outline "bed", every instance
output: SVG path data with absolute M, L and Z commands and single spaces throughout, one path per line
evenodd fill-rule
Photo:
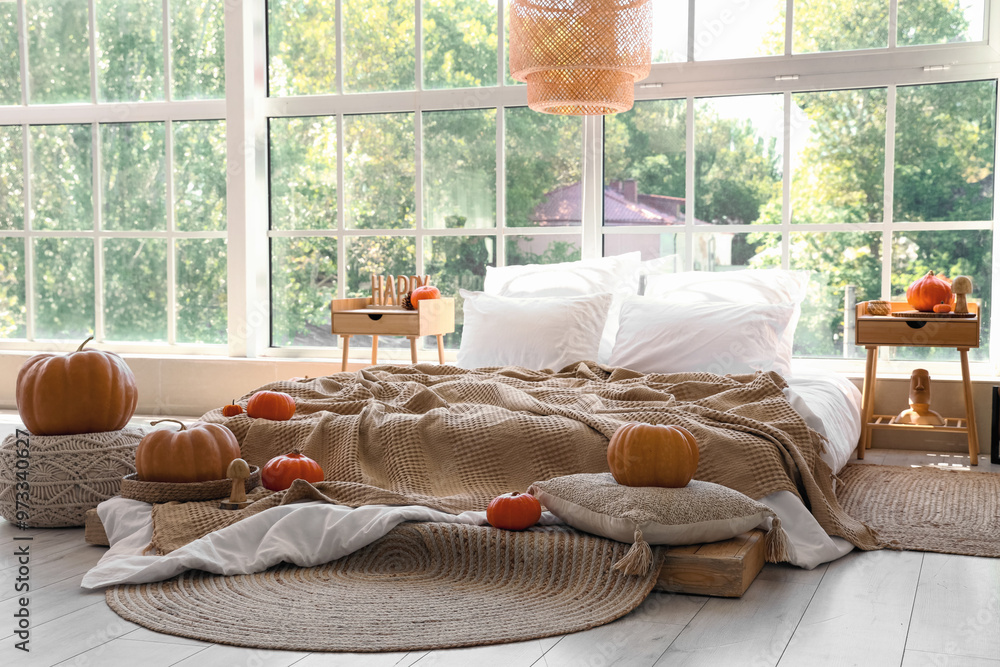
M 805 569 L 838 558 L 857 546 L 874 549 L 875 538 L 840 513 L 832 494 L 833 475 L 845 465 L 857 443 L 860 425 L 860 394 L 850 381 L 832 374 L 790 374 L 791 342 L 807 277 L 795 272 L 753 272 L 727 279 L 711 275 L 645 276 L 646 296 L 636 297 L 643 266 L 635 256 L 554 268 L 511 267 L 512 271 L 487 276 L 488 293 L 464 294 L 466 329 L 458 366 L 382 367 L 300 383 L 280 382 L 264 386 L 296 394 L 297 416 L 287 425 L 260 425 L 244 416 L 226 421 L 215 410 L 203 419 L 226 422 L 234 430 L 250 463 L 259 463 L 295 444 L 320 459 L 339 481 L 320 483 L 325 495 L 310 502 L 280 503 L 217 530 L 189 532 L 171 542 L 154 533 L 153 509 L 146 504 L 121 498 L 106 502 L 97 510 L 113 547 L 83 579 L 84 588 L 157 581 L 191 568 L 224 574 L 256 572 L 283 561 L 305 566 L 327 562 L 373 542 L 404 520 L 485 524 L 484 499 L 507 484 L 530 485 L 531 475 L 596 471 L 606 464 L 597 460 L 615 426 L 635 411 L 641 421 L 680 421 L 716 443 L 706 449 L 707 473 L 772 507 L 789 537 L 788 561 Z M 429 464 L 414 453 L 441 438 L 427 436 L 429 425 L 442 417 L 464 424 L 452 439 L 475 450 L 479 469 L 505 469 L 494 453 L 502 448 L 474 435 L 512 420 L 516 429 L 548 429 L 556 441 L 573 437 L 583 453 L 569 462 L 537 445 L 513 450 L 515 459 L 531 459 L 529 466 L 478 484 L 456 463 L 458 447 Z M 764 432 L 769 454 L 752 455 L 769 461 L 761 478 L 789 480 L 763 482 L 723 462 L 747 440 L 746 431 Z M 378 442 L 422 442 L 411 449 L 390 452 Z M 202 519 L 174 514 L 173 525 L 191 526 Z M 555 365 L 573 359 L 562 372 L 530 370 Z M 438 478 L 456 481 L 457 486 L 425 486 Z M 403 473 L 385 470 L 385 461 L 398 461 Z M 665 375 L 659 364 L 668 363 L 682 373 Z M 559 524 L 559 519 L 545 512 L 541 524 Z M 690 407 L 686 412 L 671 408 L 674 398 Z M 159 555 L 143 555 L 150 544 L 159 545 Z M 700 332 L 691 333 L 690 317 L 698 317 Z M 746 405 L 722 410 L 743 395 Z M 714 302 L 712 297 L 737 298 L 739 303 Z M 375 429 L 376 437 L 359 437 L 367 429 Z M 779 410 L 794 409 L 794 420 Z M 605 363 L 578 362 L 591 357 Z M 401 421 L 409 430 L 395 431 Z

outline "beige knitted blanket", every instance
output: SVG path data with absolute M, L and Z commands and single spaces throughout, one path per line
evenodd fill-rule
M 821 459 L 823 436 L 809 428 L 785 398 L 783 379 L 775 373 L 724 377 L 703 373 L 644 375 L 624 369 L 583 363 L 556 373 L 509 368 L 473 371 L 438 365 L 382 366 L 302 381 L 278 381 L 261 388 L 289 392 L 296 400 L 296 416 L 285 422 L 222 416 L 220 410 L 207 413 L 202 420 L 223 423 L 237 435 L 245 460 L 257 466 L 296 447 L 322 465 L 328 479 L 312 488 L 303 482 L 284 492 L 257 494 L 255 503 L 237 513 L 218 510 L 215 503 L 164 504 L 155 506 L 153 547 L 164 554 L 205 534 L 274 505 L 311 497 L 352 506 L 367 504 L 420 504 L 452 513 L 485 509 L 491 499 L 504 492 L 527 489 L 533 482 L 568 474 L 607 472 L 606 451 L 609 438 L 622 423 L 633 421 L 679 425 L 692 432 L 700 445 L 700 463 L 695 478 L 731 487 L 757 500 L 782 489 L 800 496 L 827 533 L 845 538 L 861 549 L 879 548 L 883 543 L 868 527 L 845 514 L 837 503 L 832 486 L 833 473 Z

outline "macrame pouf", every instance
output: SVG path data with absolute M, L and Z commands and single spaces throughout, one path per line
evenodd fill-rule
M 0 514 L 10 522 L 28 527 L 68 527 L 85 525 L 85 512 L 118 493 L 123 476 L 135 472 L 135 451 L 146 430 L 142 428 L 126 426 L 123 430 L 75 435 L 46 436 L 10 434 L 0 447 Z M 18 457 L 17 450 L 27 448 L 28 457 Z M 17 509 L 25 510 L 27 517 L 18 518 Z M 19 482 L 27 482 L 27 488 L 18 486 Z M 27 491 L 27 498 L 18 494 Z M 18 472 L 25 473 L 19 479 Z

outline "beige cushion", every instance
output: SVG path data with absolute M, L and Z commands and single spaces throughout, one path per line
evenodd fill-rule
M 610 473 L 571 475 L 535 483 L 528 489 L 547 509 L 574 528 L 621 542 L 631 543 L 638 527 L 647 543 L 662 545 L 686 545 L 726 540 L 763 524 L 775 514 L 770 508 L 734 490 L 712 483 L 693 480 L 685 488 L 631 487 L 618 484 Z

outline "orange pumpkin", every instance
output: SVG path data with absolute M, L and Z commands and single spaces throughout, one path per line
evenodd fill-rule
M 66 435 L 119 430 L 125 426 L 135 411 L 138 394 L 134 376 L 125 362 L 115 353 L 83 348 L 94 337 L 89 337 L 74 351 L 64 355 L 45 353 L 32 356 L 22 366 L 16 379 L 15 396 L 19 414 L 28 431 L 36 435 Z
M 952 304 L 937 304 L 933 306 L 933 313 L 950 313 L 952 310 Z
M 297 449 L 290 454 L 277 456 L 268 461 L 262 469 L 261 474 L 261 482 L 265 488 L 275 491 L 280 491 L 289 488 L 296 479 L 303 479 L 311 483 L 324 481 L 325 475 L 320 465 L 314 460 L 301 454 Z
M 420 301 L 430 299 L 437 299 L 441 297 L 440 291 L 436 287 L 427 285 L 416 288 L 412 291 L 409 298 L 413 309 L 418 309 Z
M 262 418 L 277 421 L 289 420 L 295 413 L 295 403 L 293 398 L 286 393 L 265 390 L 256 393 L 248 400 L 246 411 L 248 416 L 252 418 Z
M 487 510 L 487 521 L 494 527 L 510 530 L 522 530 L 535 524 L 541 516 L 541 507 L 539 502 L 534 496 L 524 493 L 512 492 L 495 497 L 489 504 Z
M 222 408 L 222 415 L 226 417 L 230 417 L 238 415 L 243 413 L 243 409 L 240 405 L 236 405 L 234 401 L 229 405 L 227 405 Z
M 942 304 L 954 305 L 955 297 L 951 289 L 951 283 L 946 277 L 935 275 L 934 271 L 930 271 L 924 276 L 916 280 L 907 288 L 906 295 L 907 302 L 918 311 L 931 312 L 935 305 Z
M 694 436 L 683 427 L 638 423 L 629 423 L 620 427 L 611 438 L 607 453 L 608 464 L 613 477 L 619 484 L 636 487 L 656 487 L 679 488 L 686 486 L 694 476 L 698 466 L 699 450 Z
M 240 445 L 232 432 L 224 426 L 211 423 L 197 423 L 187 426 L 176 420 L 166 419 L 152 422 L 153 426 L 164 421 L 171 421 L 182 425 L 180 430 L 157 429 L 149 433 L 141 440 L 136 452 L 136 470 L 138 479 L 144 481 L 186 483 L 226 479 L 229 464 L 241 455 Z

